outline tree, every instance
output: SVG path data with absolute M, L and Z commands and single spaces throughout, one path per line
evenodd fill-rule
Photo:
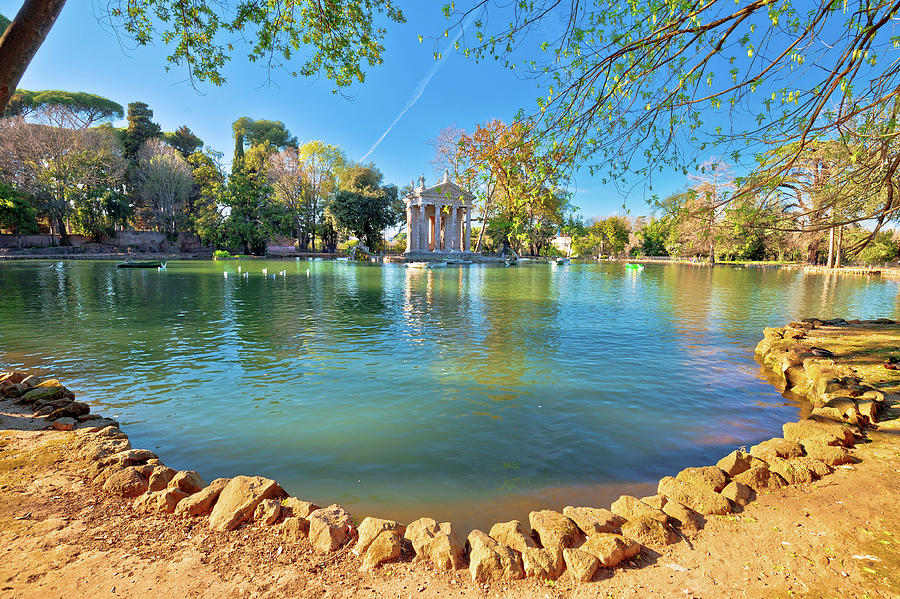
M 271 147 L 264 144 L 250 147 L 241 163 L 233 164 L 227 187 L 223 196 L 223 203 L 229 213 L 222 226 L 222 243 L 228 247 L 241 249 L 245 253 L 264 254 L 268 241 L 276 234 L 288 230 L 284 212 L 277 209 L 273 199 L 273 189 L 268 183 L 266 170 Z
M 34 114 L 43 116 L 42 121 L 55 126 L 84 129 L 88 128 L 99 122 L 124 117 L 123 107 L 113 100 L 94 94 L 56 90 L 34 91 L 18 89 L 13 95 L 8 106 L 4 112 L 4 116 L 28 116 Z
M 137 153 L 133 178 L 136 194 L 140 201 L 139 210 L 142 220 L 157 230 L 170 234 L 176 233 L 176 214 L 188 199 L 194 183 L 190 166 L 178 152 L 159 139 L 148 139 Z
M 235 139 L 240 139 L 248 147 L 267 143 L 277 150 L 297 146 L 297 138 L 292 136 L 282 121 L 260 120 L 254 120 L 245 116 L 234 121 L 232 126 Z
M 684 215 L 685 218 L 702 222 L 700 229 L 700 239 L 705 240 L 708 245 L 709 264 L 715 264 L 715 243 L 717 232 L 717 225 L 722 208 L 726 204 L 729 191 L 734 188 L 734 176 L 730 166 L 725 162 L 719 159 L 709 159 L 702 164 L 699 174 L 689 176 L 689 180 L 695 184 L 691 191 L 692 197 L 689 203 L 684 205 L 687 210 Z
M 340 187 L 326 210 L 335 228 L 348 231 L 372 249 L 382 238 L 383 230 L 398 223 L 403 211 L 399 206 L 398 191 L 396 185 L 382 185 L 383 175 L 374 165 L 354 165 L 347 168 L 343 175 Z
M 307 228 L 310 233 L 313 251 L 315 251 L 315 238 L 317 233 L 318 223 L 321 219 L 325 203 L 333 196 L 337 189 L 337 182 L 343 175 L 348 163 L 347 157 L 342 149 L 337 146 L 315 140 L 302 145 L 298 150 L 298 160 L 302 175 L 306 183 L 307 197 Z
M 68 244 L 67 220 L 75 210 L 104 190 L 121 188 L 125 166 L 119 141 L 112 131 L 102 128 L 77 130 L 26 123 L 22 117 L 0 119 L 0 178 L 34 199 L 36 209 L 49 221 L 52 232 L 60 236 L 63 244 Z
M 167 143 L 181 153 L 182 157 L 186 158 L 204 146 L 203 140 L 197 137 L 187 126 L 183 125 L 171 133 L 165 133 L 164 137 Z
M 128 124 L 123 136 L 123 148 L 125 157 L 134 165 L 138 153 L 147 140 L 161 136 L 161 127 L 152 120 L 153 112 L 145 102 L 129 102 L 127 118 Z
M 510 125 L 495 120 L 485 125 L 478 125 L 472 135 L 461 135 L 459 144 L 463 162 L 468 165 L 463 178 L 476 193 L 476 198 L 483 220 L 475 252 L 480 251 L 485 230 L 490 222 L 489 233 L 500 247 L 501 254 L 505 254 L 513 243 L 518 247 L 527 242 L 530 231 L 535 225 L 548 223 L 559 226 L 568 207 L 568 197 L 563 190 L 567 181 L 567 172 L 561 167 L 565 163 L 564 150 L 556 146 L 544 146 L 535 135 L 532 122 L 516 121 Z
M 36 212 L 27 199 L 22 196 L 15 188 L 8 184 L 0 181 L 0 230 L 6 230 L 13 234 L 34 234 L 38 232 L 38 226 L 36 216 Z M 4 27 L 0 21 L 0 28 Z
M 405 23 L 404 15 L 392 0 L 345 0 L 330 2 L 307 0 L 273 0 L 265 3 L 249 0 L 227 3 L 202 0 L 187 3 L 173 0 L 114 0 L 106 5 L 106 20 L 118 29 L 123 30 L 140 45 L 151 45 L 157 40 L 174 45 L 167 64 L 186 68 L 191 81 L 208 81 L 216 85 L 224 84 L 223 67 L 230 60 L 235 36 L 250 40 L 248 60 L 264 62 L 268 69 L 285 69 L 294 76 L 324 75 L 339 88 L 365 80 L 364 65 L 373 66 L 381 63 L 386 29 L 375 24 L 376 16 L 384 14 L 389 21 Z M 23 73 L 53 25 L 66 0 L 25 0 L 19 12 L 0 41 L 0 112 L 5 108 Z M 290 64 L 301 51 L 303 55 L 299 66 Z
M 570 149 L 573 162 L 587 162 L 618 184 L 629 183 L 628 174 L 637 174 L 652 185 L 652 173 L 671 169 L 691 172 L 712 149 L 740 167 L 750 168 L 772 147 L 792 147 L 767 172 L 766 181 L 787 177 L 808 146 L 841 136 L 843 128 L 879 109 L 894 114 L 900 83 L 900 71 L 894 61 L 894 26 L 900 7 L 894 1 L 797 3 L 789 0 L 739 0 L 734 4 L 723 2 L 565 2 L 550 0 L 506 4 L 482 0 L 447 5 L 443 9 L 450 20 L 447 35 L 475 15 L 475 34 L 466 36 L 459 49 L 474 59 L 500 58 L 511 68 L 523 67 L 545 85 L 535 111 L 541 136 Z M 868 136 L 880 147 L 897 137 L 897 118 L 888 118 Z M 895 214 L 900 202 L 885 197 L 874 216 Z M 564 20 L 559 37 L 547 39 L 543 21 Z M 900 165 L 900 159 L 881 162 L 883 174 L 891 180 Z M 758 193 L 755 187 L 740 186 L 731 198 Z M 806 227 L 826 227 L 831 223 L 797 222 Z M 514 57 L 525 55 L 524 65 Z
M 188 200 L 188 205 L 183 214 L 182 220 L 184 228 L 197 234 L 205 244 L 214 244 L 219 241 L 223 222 L 223 217 L 219 209 L 219 205 L 225 205 L 225 178 L 220 163 L 223 154 L 210 150 L 203 152 L 198 151 L 191 154 L 187 159 L 191 166 L 194 185 Z

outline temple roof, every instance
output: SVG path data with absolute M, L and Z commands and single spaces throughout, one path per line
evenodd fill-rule
M 458 186 L 457 184 L 449 180 L 446 175 L 443 181 L 431 187 L 424 187 L 424 177 L 420 177 L 418 186 L 408 195 L 404 199 L 407 204 L 430 204 L 435 203 L 471 206 L 474 199 L 474 195 Z

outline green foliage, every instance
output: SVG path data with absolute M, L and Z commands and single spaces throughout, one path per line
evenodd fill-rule
M 240 250 L 244 253 L 264 254 L 269 240 L 277 234 L 283 233 L 289 225 L 283 211 L 279 211 L 273 199 L 273 191 L 267 180 L 266 173 L 267 158 L 270 148 L 264 145 L 253 147 L 247 152 L 241 165 L 232 165 L 232 171 L 222 200 L 228 211 L 228 215 L 223 224 L 220 243 L 226 247 Z
M 170 64 L 186 67 L 192 80 L 207 81 L 219 86 L 225 82 L 222 70 L 234 51 L 233 41 L 236 37 L 251 40 L 247 57 L 251 62 L 262 61 L 270 68 L 285 69 L 294 76 L 325 76 L 339 88 L 365 80 L 364 63 L 373 66 L 382 62 L 385 29 L 375 24 L 376 16 L 383 14 L 390 20 L 399 23 L 406 22 L 402 13 L 392 0 L 341 0 L 325 2 L 310 0 L 240 0 L 230 3 L 201 0 L 187 3 L 170 0 L 114 0 L 110 6 L 111 19 L 142 45 L 153 44 L 157 39 L 174 46 L 167 60 Z M 298 66 L 290 63 L 301 51 L 304 59 Z
M 222 259 L 231 258 L 232 256 L 230 252 L 226 250 L 220 250 L 222 249 L 213 251 L 213 259 Z
M 194 185 L 185 209 L 178 217 L 182 227 L 195 233 L 207 244 L 214 244 L 218 242 L 224 218 L 219 210 L 219 205 L 225 204 L 225 177 L 218 162 L 222 155 L 211 150 L 204 152 L 195 152 L 188 157 L 188 162 L 191 166 Z
M 183 125 L 173 132 L 168 132 L 163 134 L 165 141 L 170 145 L 177 150 L 186 158 L 201 148 L 204 144 L 203 140 L 196 136 L 187 126 Z
M 123 137 L 123 148 L 125 157 L 133 163 L 139 150 L 148 139 L 161 137 L 161 129 L 159 125 L 152 121 L 153 112 L 145 102 L 133 102 L 128 104 L 128 114 L 127 118 L 128 124 Z
M 668 255 L 668 250 L 666 246 L 669 235 L 672 228 L 672 223 L 670 218 L 664 218 L 658 219 L 654 217 L 649 222 L 644 225 L 639 234 L 641 241 L 641 251 L 643 255 L 650 256 L 664 256 Z
M 7 28 L 11 24 L 11 20 L 6 17 L 2 14 L 0 14 L 0 37 Z
M 621 216 L 612 216 L 595 222 L 581 233 L 573 238 L 573 254 L 582 257 L 590 257 L 600 255 L 614 255 L 622 253 L 629 241 L 631 228 L 626 218 Z
M 30 202 L 11 185 L 0 181 L 0 230 L 5 230 L 15 234 L 33 234 L 38 233 L 37 214 Z
M 57 90 L 33 91 L 18 88 L 11 98 L 8 107 L 3 111 L 3 116 L 27 116 L 38 111 L 45 111 L 63 108 L 71 116 L 75 126 L 79 128 L 87 128 L 97 122 L 123 117 L 123 107 L 118 103 L 98 95 L 81 92 L 72 92 Z
M 73 233 L 99 238 L 102 234 L 111 234 L 117 226 L 123 227 L 127 225 L 132 214 L 132 210 L 127 196 L 114 189 L 94 189 L 79 197 L 74 203 L 69 219 L 70 228 Z
M 858 259 L 865 264 L 870 265 L 882 264 L 896 260 L 900 251 L 898 247 L 898 243 L 892 239 L 892 232 L 879 232 L 861 251 L 858 256 Z
M 279 150 L 289 146 L 297 147 L 297 136 L 292 136 L 282 121 L 260 120 L 254 120 L 246 116 L 238 119 L 232 124 L 233 132 L 236 142 L 240 139 L 242 147 L 250 147 L 266 143 Z
M 394 185 L 382 185 L 383 175 L 374 165 L 353 165 L 344 172 L 340 188 L 327 208 L 327 214 L 336 229 L 348 231 L 362 241 L 371 249 L 382 239 L 383 230 L 398 223 L 403 213 L 402 203 L 398 197 L 398 188 Z

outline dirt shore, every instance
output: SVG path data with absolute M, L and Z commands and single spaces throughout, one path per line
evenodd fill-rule
M 24 406 L 5 399 L 0 405 L 0 597 L 146 597 L 150 596 L 223 597 L 504 597 L 545 598 L 568 597 L 730 597 L 900 598 L 900 525 L 896 504 L 900 487 L 900 372 L 879 368 L 883 356 L 900 348 L 900 327 L 882 328 L 875 338 L 866 328 L 846 327 L 843 331 L 815 331 L 814 343 L 834 349 L 838 361 L 858 368 L 868 381 L 887 394 L 889 409 L 853 450 L 855 463 L 836 467 L 834 472 L 810 484 L 765 492 L 736 515 L 708 516 L 701 533 L 655 552 L 647 549 L 623 567 L 600 569 L 591 583 L 576 582 L 566 573 L 558 581 L 524 580 L 478 586 L 466 570 L 440 572 L 408 558 L 360 573 L 361 559 L 345 549 L 331 555 L 316 554 L 307 541 L 287 543 L 276 528 L 251 523 L 231 532 L 211 531 L 206 519 L 136 513 L 130 500 L 111 496 L 90 482 L 91 461 L 78 456 L 85 435 L 47 429 L 47 420 L 23 413 Z

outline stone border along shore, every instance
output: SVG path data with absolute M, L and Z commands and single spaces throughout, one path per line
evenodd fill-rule
M 46 417 L 53 429 L 72 432 L 81 439 L 81 455 L 94 463 L 85 475 L 110 495 L 131 499 L 136 511 L 163 513 L 186 518 L 206 518 L 210 528 L 229 532 L 249 522 L 262 526 L 278 526 L 287 543 L 306 539 L 318 553 L 328 554 L 349 549 L 362 559 L 362 571 L 405 556 L 431 563 L 437 570 L 469 569 L 474 582 L 481 583 L 536 577 L 554 581 L 566 571 L 574 580 L 590 582 L 599 568 L 613 568 L 637 556 L 644 547 L 652 550 L 699 534 L 706 516 L 729 514 L 753 501 L 757 494 L 791 485 L 805 485 L 832 472 L 834 467 L 856 461 L 849 449 L 867 426 L 874 423 L 885 394 L 863 383 L 850 367 L 811 354 L 802 342 L 808 331 L 824 326 L 840 326 L 860 321 L 806 319 L 783 328 L 766 328 L 755 353 L 778 376 L 784 387 L 808 398 L 814 408 L 808 418 L 783 425 L 783 438 L 768 439 L 749 449 L 734 451 L 713 466 L 687 468 L 658 482 L 658 494 L 641 498 L 623 495 L 608 508 L 566 506 L 561 513 L 550 510 L 531 511 L 527 528 L 517 520 L 494 524 L 488 533 L 474 529 L 462 544 L 451 523 L 422 518 L 408 524 L 367 516 L 356 529 L 350 514 L 340 504 L 323 507 L 288 495 L 276 481 L 256 476 L 217 479 L 208 484 L 195 472 L 170 470 L 151 450 L 133 449 L 117 422 L 90 414 L 89 405 L 75 401 L 75 395 L 55 379 L 39 382 L 32 376 L 14 371 L 0 375 L 0 394 L 31 406 L 36 417 Z M 862 324 L 897 324 L 882 318 Z

